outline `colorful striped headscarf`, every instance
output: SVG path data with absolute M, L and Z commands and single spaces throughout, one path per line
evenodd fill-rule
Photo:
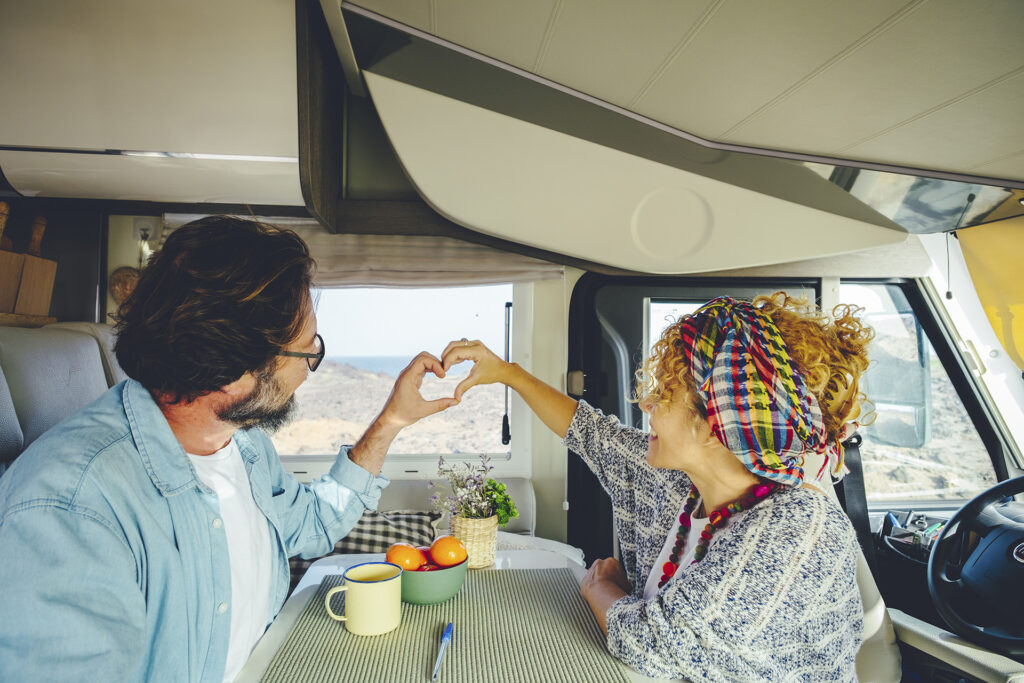
M 754 474 L 791 486 L 799 486 L 804 476 L 801 455 L 807 451 L 825 453 L 838 470 L 842 456 L 840 447 L 828 444 L 823 418 L 817 401 L 801 374 L 794 368 L 779 330 L 769 316 L 749 303 L 724 297 L 709 301 L 681 324 L 682 351 L 686 357 L 700 398 L 706 405 L 708 421 L 713 433 Z

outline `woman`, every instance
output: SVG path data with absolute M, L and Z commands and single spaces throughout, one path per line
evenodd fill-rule
M 851 680 L 862 631 L 862 609 L 855 577 L 858 543 L 844 512 L 818 489 L 800 484 L 823 473 L 824 465 L 804 473 L 804 456 L 824 456 L 835 472 L 842 468 L 841 440 L 862 409 L 858 381 L 868 364 L 865 347 L 873 335 L 846 306 L 837 307 L 831 319 L 780 292 L 748 303 L 719 297 L 667 328 L 638 376 L 637 400 L 650 417 L 651 434 L 621 426 L 618 421 L 547 386 L 516 365 L 503 362 L 479 342 L 453 341 L 442 356 L 445 370 L 466 359 L 476 364 L 455 391 L 457 401 L 471 385 L 502 382 L 517 391 L 546 425 L 587 462 L 611 497 L 623 560 L 596 560 L 581 583 L 581 591 L 606 635 L 610 652 L 645 675 L 703 680 Z

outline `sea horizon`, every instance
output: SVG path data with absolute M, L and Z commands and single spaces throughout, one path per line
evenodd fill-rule
M 399 356 L 326 356 L 326 360 L 351 366 L 368 372 L 381 373 L 397 378 L 398 374 L 405 368 L 413 357 Z

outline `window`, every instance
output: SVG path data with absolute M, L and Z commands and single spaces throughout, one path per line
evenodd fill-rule
M 947 374 L 899 287 L 888 284 L 842 284 L 840 290 L 840 301 L 865 307 L 864 320 L 875 329 L 876 337 L 869 349 L 871 364 L 862 383 L 862 390 L 875 405 L 877 416 L 875 423 L 860 430 L 864 438 L 862 449 L 866 495 L 869 504 L 885 507 L 896 501 L 966 500 L 995 484 L 996 478 L 990 457 Z
M 676 322 L 681 316 L 690 314 L 697 310 L 704 302 L 663 301 L 647 299 L 645 309 L 646 324 L 645 329 L 646 336 L 644 341 L 645 359 L 649 357 L 652 347 L 660 338 L 665 329 Z
M 646 298 L 644 304 L 645 323 L 644 328 L 644 363 L 650 357 L 654 344 L 660 339 L 665 330 L 682 316 L 691 314 L 699 308 L 705 301 L 693 302 L 695 301 L 661 300 Z M 649 414 L 644 413 L 642 417 L 642 429 L 646 431 L 650 430 Z
M 318 330 L 324 339 L 327 354 L 323 363 L 296 392 L 298 407 L 295 419 L 271 437 L 281 455 L 334 455 L 343 444 L 355 443 L 384 405 L 401 370 L 421 351 L 428 351 L 439 357 L 448 342 L 462 337 L 481 340 L 498 355 L 504 354 L 506 302 L 512 302 L 512 284 L 483 286 L 421 289 L 349 288 L 316 291 Z M 486 454 L 508 458 L 509 446 L 501 444 L 502 417 L 505 410 L 504 386 L 499 385 L 474 387 L 459 405 L 404 429 L 393 443 L 388 455 L 435 457 L 439 454 Z M 428 400 L 452 395 L 457 384 L 468 375 L 471 365 L 465 362 L 453 368 L 448 377 L 439 379 L 428 373 L 420 393 Z

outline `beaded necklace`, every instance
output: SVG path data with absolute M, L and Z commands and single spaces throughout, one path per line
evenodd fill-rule
M 768 496 L 780 485 L 775 482 L 769 481 L 756 484 L 742 497 L 711 512 L 708 518 L 708 523 L 700 535 L 691 565 L 701 561 L 707 552 L 712 536 L 725 525 L 728 519 L 735 513 L 749 509 Z M 676 540 L 668 560 L 662 567 L 663 573 L 657 587 L 662 588 L 675 574 L 679 566 L 679 560 L 691 527 L 691 515 L 699 499 L 699 493 L 692 483 L 683 511 L 679 517 L 679 525 L 676 535 Z

